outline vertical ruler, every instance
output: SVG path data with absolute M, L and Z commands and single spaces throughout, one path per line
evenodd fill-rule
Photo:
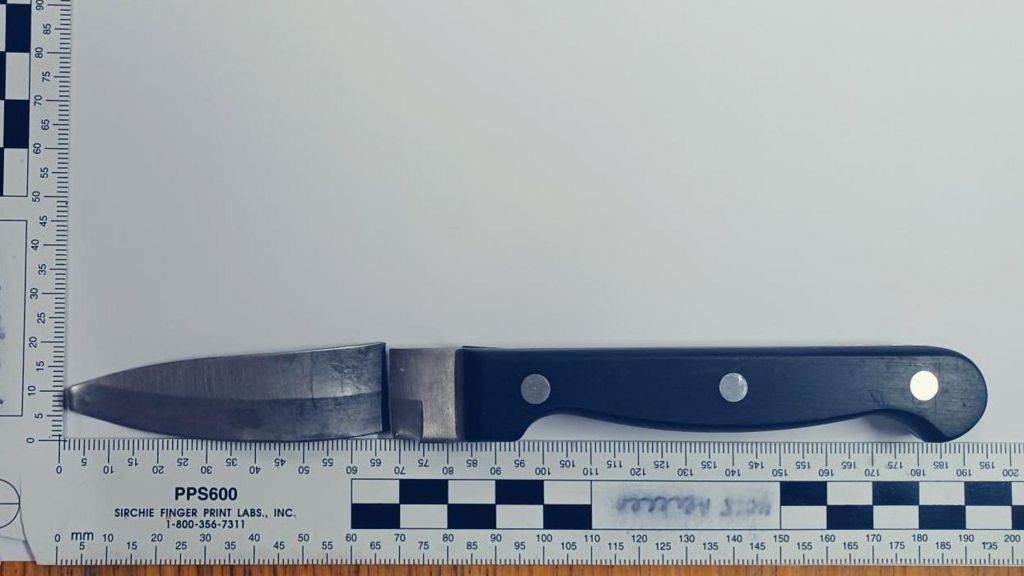
M 70 160 L 71 0 L 11 0 L 0 6 L 3 57 L 2 174 L 0 194 L 0 391 L 0 536 L 19 537 L 20 479 L 28 471 L 20 469 L 22 451 L 36 449 L 62 438 L 62 397 L 66 344 Z

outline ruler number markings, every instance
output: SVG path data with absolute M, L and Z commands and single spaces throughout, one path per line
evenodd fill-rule
M 76 517 L 103 519 L 51 533 L 63 563 L 87 563 L 111 558 L 125 562 L 177 562 L 179 557 L 213 563 L 237 562 L 410 563 L 754 563 L 933 564 L 940 563 L 1015 564 L 1024 526 L 1010 522 L 1019 511 L 1019 472 L 1007 458 L 1017 445 L 987 451 L 967 445 L 949 445 L 939 451 L 933 445 L 804 444 L 571 442 L 416 446 L 389 440 L 359 440 L 287 445 L 257 445 L 173 440 L 77 439 L 62 441 L 65 483 L 106 476 L 105 485 L 133 486 L 118 520 L 112 508 L 80 510 Z M 869 513 L 872 484 L 915 484 L 926 526 L 850 528 Z M 811 505 L 829 525 L 800 525 Z M 897 522 L 907 506 L 893 506 L 893 512 L 878 522 Z M 796 507 L 795 524 L 779 526 L 780 516 Z M 495 483 L 504 483 L 506 504 L 494 501 Z M 371 514 L 357 520 L 355 506 L 364 501 Z M 812 487 L 785 502 L 793 487 Z M 816 492 L 830 502 L 802 501 Z M 901 504 L 899 489 L 884 497 Z M 831 499 L 845 497 L 855 503 L 834 505 Z M 493 490 L 480 501 L 480 490 Z M 756 495 L 730 500 L 736 494 Z
M 15 246 L 5 241 L 4 251 L 23 249 L 23 327 L 19 338 L 22 369 L 17 382 L 6 379 L 0 398 L 9 409 L 0 411 L 0 415 L 14 417 L 3 424 L 15 428 L 26 444 L 59 439 L 63 432 L 62 393 L 64 374 L 67 298 L 69 196 L 70 92 L 70 2 L 22 2 L 3 5 L 5 79 L 2 103 L 4 109 L 0 188 L 0 208 L 5 222 L 19 222 L 24 229 L 24 239 Z M 2 360 L 11 362 L 14 347 L 8 343 Z M 18 411 L 9 410 L 16 402 Z
M 69 1 L 9 0 L 0 5 L 0 62 L 3 73 L 0 77 L 0 452 L 17 457 L 0 459 L 0 527 L 4 536 L 19 538 L 26 520 L 21 514 L 25 501 L 24 486 L 35 481 L 35 471 L 19 456 L 21 451 L 50 460 L 58 453 L 54 448 L 63 435 L 63 396 L 67 302 L 69 191 L 71 5 Z M 42 467 L 52 474 L 53 466 L 48 460 Z

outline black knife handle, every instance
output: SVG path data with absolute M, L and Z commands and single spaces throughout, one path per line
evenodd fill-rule
M 712 431 L 750 431 L 808 426 L 873 414 L 883 414 L 899 420 L 924 441 L 949 441 L 964 434 L 979 421 L 988 400 L 984 376 L 968 358 L 954 351 L 932 347 L 878 347 L 686 349 L 522 349 L 463 348 L 459 351 L 458 374 L 463 395 L 466 437 L 473 440 L 518 440 L 533 421 L 551 413 L 572 413 L 648 427 Z M 919 372 L 929 372 L 938 379 L 938 391 L 932 399 L 921 401 L 912 394 L 910 382 Z M 730 375 L 725 387 L 736 394 L 737 374 L 746 379 L 746 394 L 741 400 L 728 402 L 719 389 L 724 376 Z M 918 377 L 927 384 L 928 373 Z

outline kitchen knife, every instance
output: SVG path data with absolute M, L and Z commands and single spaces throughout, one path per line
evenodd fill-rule
M 531 423 L 550 413 L 572 413 L 648 427 L 711 431 L 745 431 L 802 427 L 873 414 L 892 416 L 925 441 L 948 441 L 963 435 L 977 423 L 986 407 L 987 393 L 984 378 L 973 362 L 955 351 L 933 347 L 688 348 L 559 349 L 432 348 L 387 350 L 383 343 L 296 352 L 183 360 L 131 369 L 71 386 L 66 392 L 67 407 L 79 413 L 138 429 L 186 437 L 228 440 L 293 441 L 339 438 L 390 432 L 398 437 L 429 441 L 503 441 L 519 439 Z

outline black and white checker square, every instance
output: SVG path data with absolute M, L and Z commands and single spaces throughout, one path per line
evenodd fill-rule
M 23 196 L 27 194 L 27 178 L 30 112 L 29 102 L 30 80 L 31 9 L 30 0 L 0 0 L 0 157 L 0 195 Z
M 780 482 L 781 529 L 911 529 L 946 530 L 991 529 L 1024 530 L 1024 483 L 998 482 L 929 482 L 925 481 L 873 482 Z
M 383 479 L 381 480 L 352 480 L 351 523 L 352 529 L 549 529 L 583 530 L 592 528 L 592 517 L 589 481 L 500 480 Z

